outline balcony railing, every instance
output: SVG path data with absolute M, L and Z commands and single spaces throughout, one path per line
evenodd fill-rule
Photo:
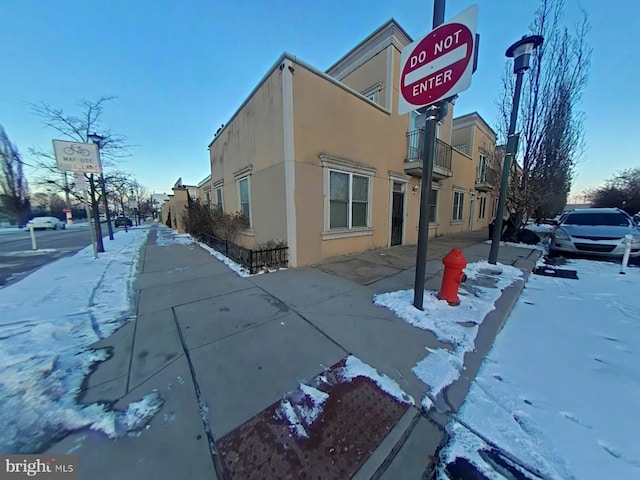
M 479 166 L 477 170 L 476 183 L 479 184 L 485 184 L 493 186 L 497 186 L 499 181 L 499 173 L 497 169 L 493 168 L 488 165 L 484 164 Z
M 406 162 L 421 162 L 424 142 L 424 130 L 414 130 L 407 133 L 407 155 Z M 434 158 L 434 168 L 438 167 L 447 171 L 451 171 L 452 157 L 452 146 L 438 139 L 436 139 L 436 150 Z

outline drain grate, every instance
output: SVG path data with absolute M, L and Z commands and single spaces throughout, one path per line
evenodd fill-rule
M 400 403 L 382 391 L 369 378 L 357 377 L 349 382 L 343 381 L 337 373 L 345 365 L 343 360 L 308 384 L 329 395 L 325 401 L 321 412 L 313 423 L 304 425 L 305 435 L 299 437 L 280 413 L 280 400 L 216 442 L 222 464 L 225 480 L 253 479 L 264 480 L 277 478 L 318 480 L 351 478 L 409 408 L 407 404 Z
M 569 279 L 574 279 L 578 280 L 577 271 L 573 270 L 567 270 L 556 268 L 552 268 L 544 266 L 537 266 L 533 271 L 534 274 L 539 275 L 553 277 Z

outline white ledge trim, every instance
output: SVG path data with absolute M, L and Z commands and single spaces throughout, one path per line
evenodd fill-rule
M 323 167 L 339 170 L 347 171 L 351 173 L 362 174 L 371 176 L 375 176 L 377 169 L 368 165 L 350 160 L 325 155 L 321 153 L 320 157 L 322 166 Z
M 338 229 L 322 232 L 322 240 L 329 240 L 345 238 L 364 236 L 369 236 L 373 235 L 373 228 L 354 228 L 350 229 Z

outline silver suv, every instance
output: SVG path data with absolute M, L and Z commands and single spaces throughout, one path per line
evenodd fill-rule
M 549 250 L 551 255 L 561 252 L 566 252 L 606 256 L 623 256 L 625 249 L 625 235 L 631 235 L 631 256 L 640 256 L 640 231 L 632 217 L 622 210 L 615 208 L 589 208 L 574 210 L 563 215 L 558 224 L 552 231 Z

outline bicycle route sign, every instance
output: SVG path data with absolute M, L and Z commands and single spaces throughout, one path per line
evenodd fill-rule
M 53 140 L 54 149 L 58 170 L 63 171 L 90 173 L 101 173 L 101 166 L 98 149 L 97 145 L 92 143 L 84 143 L 59 140 Z
M 477 6 L 473 5 L 445 23 L 441 25 L 422 38 L 406 46 L 401 53 L 400 95 L 397 114 L 401 115 L 450 97 L 470 87 L 473 70 L 473 63 L 476 34 Z

